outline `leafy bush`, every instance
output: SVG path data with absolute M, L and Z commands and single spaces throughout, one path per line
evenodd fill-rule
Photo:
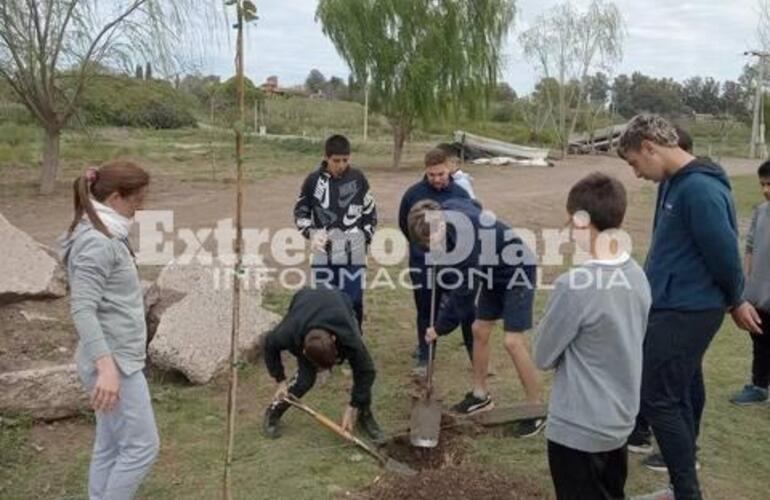
M 35 123 L 34 117 L 25 106 L 17 102 L 7 101 L 0 101 L 0 124 L 8 124 L 27 125 Z
M 507 123 L 512 121 L 514 116 L 514 106 L 513 102 L 498 102 L 493 104 L 490 117 L 491 121 L 501 123 Z
M 158 129 L 171 129 L 185 127 L 195 127 L 197 122 L 192 112 L 196 106 L 195 100 L 190 96 L 175 89 L 167 82 L 156 80 L 146 81 L 125 77 L 101 75 L 97 77 L 87 86 L 79 114 L 79 119 L 87 125 L 106 126 L 143 127 Z

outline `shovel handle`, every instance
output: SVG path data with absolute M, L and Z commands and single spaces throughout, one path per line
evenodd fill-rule
M 289 395 L 283 399 L 291 405 L 303 411 L 311 416 L 322 425 L 344 439 L 355 444 L 379 461 L 383 464 L 386 464 L 386 459 L 364 442 L 349 432 L 344 429 L 338 424 L 324 415 L 319 413 L 308 406 L 300 402 L 296 397 Z
M 436 297 L 437 293 L 436 288 L 436 268 L 434 267 L 431 276 L 431 302 L 429 323 L 431 328 L 435 327 L 436 304 Z M 432 384 L 434 353 L 435 340 L 428 345 L 428 354 L 427 379 L 427 386 L 426 390 L 428 395 L 430 395 L 432 391 Z

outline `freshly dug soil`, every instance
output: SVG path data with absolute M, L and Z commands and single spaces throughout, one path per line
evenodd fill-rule
M 388 457 L 408 465 L 417 470 L 434 469 L 460 464 L 467 449 L 467 445 L 463 442 L 462 435 L 457 429 L 446 429 L 441 432 L 438 446 L 434 448 L 421 448 L 411 446 L 408 435 L 396 436 L 381 449 Z
M 413 477 L 406 477 L 389 475 L 369 487 L 368 491 L 362 493 L 362 498 L 370 500 L 481 500 L 531 500 L 552 498 L 532 481 L 528 479 L 513 477 L 509 474 L 503 475 L 499 473 L 476 468 L 457 466 L 451 466 L 434 470 L 425 470 Z

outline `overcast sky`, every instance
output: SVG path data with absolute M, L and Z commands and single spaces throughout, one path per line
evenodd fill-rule
M 649 75 L 682 80 L 694 75 L 711 76 L 719 80 L 737 79 L 743 66 L 748 60 L 742 53 L 756 45 L 757 0 L 705 0 L 683 1 L 661 0 L 615 0 L 626 22 L 627 32 L 623 62 L 615 69 L 615 74 L 639 71 Z M 282 86 L 303 83 L 311 68 L 317 68 L 327 77 L 336 75 L 346 79 L 349 71 L 329 40 L 325 38 L 314 18 L 317 0 L 260 0 L 258 4 L 260 20 L 248 28 L 246 56 L 246 74 L 256 82 L 261 82 L 269 75 L 276 74 Z M 529 92 L 538 78 L 536 71 L 523 56 L 517 38 L 537 17 L 559 2 L 555 0 L 518 0 L 516 24 L 505 46 L 506 63 L 502 76 L 520 95 Z M 200 72 L 227 75 L 233 74 L 231 41 L 224 41 L 208 49 L 199 66 Z M 574 4 L 588 4 L 587 0 L 576 0 Z

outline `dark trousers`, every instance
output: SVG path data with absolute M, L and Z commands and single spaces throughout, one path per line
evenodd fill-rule
M 431 290 L 427 280 L 418 278 L 413 275 L 412 282 L 415 287 L 413 291 L 414 299 L 417 315 L 416 314 L 417 335 L 419 355 L 418 358 L 420 362 L 427 362 L 428 358 L 429 349 L 424 337 L 427 329 L 431 323 Z M 467 318 L 463 318 L 460 324 L 464 344 L 469 357 L 472 361 L 473 343 L 473 338 L 472 325 L 475 318 L 471 316 Z M 441 301 L 442 291 L 440 288 L 436 290 L 436 309 Z M 438 315 L 438 309 L 434 313 Z
M 551 475 L 554 484 L 557 500 L 621 500 L 625 498 L 624 489 L 627 476 L 627 451 L 625 446 L 618 449 L 606 452 L 591 453 L 573 449 L 548 440 L 548 458 Z
M 693 401 L 705 401 L 705 391 L 700 370 L 703 357 L 714 336 L 719 329 L 724 318 L 724 310 L 713 310 L 698 312 L 664 311 L 651 311 L 644 346 L 643 374 L 641 391 L 642 413 L 650 423 L 669 473 L 676 500 L 701 500 L 701 495 L 695 466 L 697 413 L 703 412 L 694 407 Z
M 690 390 L 691 405 L 693 412 L 693 433 L 697 442 L 699 435 L 701 422 L 706 400 L 705 387 L 703 378 L 702 367 L 698 366 L 696 374 L 693 378 Z M 651 439 L 652 435 L 652 430 L 640 407 L 640 411 L 636 419 L 636 423 L 632 435 Z
M 310 361 L 303 357 L 297 357 L 298 366 L 298 370 L 288 382 L 288 393 L 298 398 L 302 398 L 315 384 L 317 376 L 317 369 Z M 291 406 L 285 400 L 276 400 L 272 402 L 270 407 L 272 411 L 277 412 L 279 417 Z
M 770 384 L 770 312 L 762 311 L 758 311 L 761 316 L 763 335 L 751 335 L 753 346 L 752 377 L 752 384 L 758 387 L 767 389 Z
M 362 265 L 315 264 L 311 266 L 312 274 L 312 282 L 314 286 L 321 284 L 336 288 L 342 291 L 351 299 L 357 320 L 362 333 L 363 309 L 363 294 L 365 285 L 366 267 Z

